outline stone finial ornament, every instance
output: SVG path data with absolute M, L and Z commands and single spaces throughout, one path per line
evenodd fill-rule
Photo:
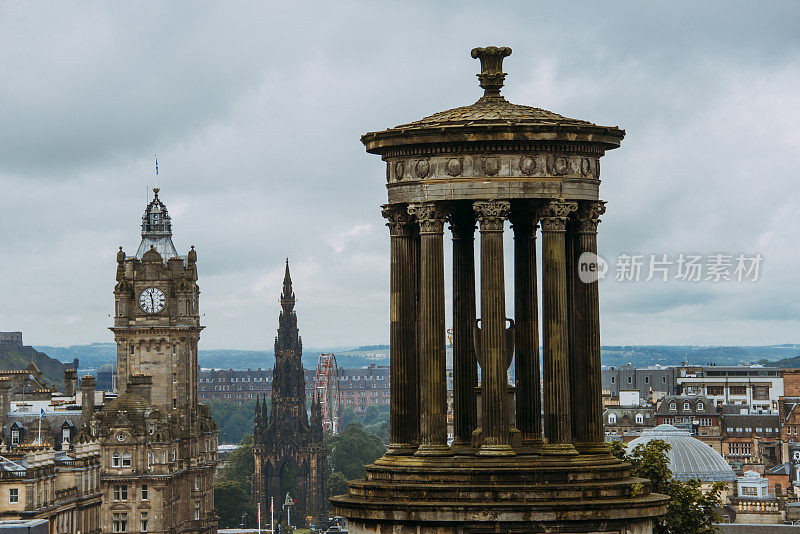
M 484 96 L 499 96 L 500 90 L 503 86 L 506 73 L 503 72 L 502 67 L 503 59 L 513 53 L 510 47 L 500 47 L 490 46 L 488 47 L 478 47 L 471 50 L 471 57 L 481 61 L 481 73 L 477 75 L 480 81 L 480 85 L 485 91 Z

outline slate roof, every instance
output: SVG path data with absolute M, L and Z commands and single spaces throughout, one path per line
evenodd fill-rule
M 672 395 L 666 395 L 660 402 L 656 410 L 657 415 L 702 416 L 719 415 L 713 403 L 706 396 Z M 676 402 L 676 410 L 670 410 L 670 402 Z M 685 402 L 689 402 L 690 410 L 683 409 Z M 703 409 L 698 410 L 699 405 Z
M 709 481 L 732 481 L 737 479 L 736 474 L 724 458 L 711 447 L 698 439 L 692 437 L 688 431 L 681 430 L 671 425 L 660 425 L 652 429 L 644 429 L 641 436 L 631 441 L 627 446 L 627 450 L 631 451 L 640 444 L 645 444 L 651 440 L 656 439 L 663 440 L 672 447 L 668 452 L 670 469 L 677 480 L 684 480 L 697 479 L 704 482 Z
M 525 125 L 546 125 L 550 126 L 561 125 L 597 127 L 593 123 L 582 120 L 568 118 L 550 111 L 534 107 L 514 104 L 507 101 L 503 96 L 483 96 L 476 103 L 439 112 L 410 123 L 399 125 L 395 127 L 405 129 L 423 127 L 454 126 L 463 125 L 478 125 L 488 123 L 505 123 Z

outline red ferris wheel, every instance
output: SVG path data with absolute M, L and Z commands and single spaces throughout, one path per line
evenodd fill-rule
M 338 367 L 336 360 L 335 355 L 331 353 L 324 353 L 319 355 L 316 372 L 314 393 L 316 401 L 320 403 L 323 417 L 323 425 L 324 429 L 335 434 L 339 432 L 340 428 L 340 397 Z

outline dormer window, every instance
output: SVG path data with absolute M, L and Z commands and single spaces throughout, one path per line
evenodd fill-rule
M 671 402 L 669 406 L 670 411 L 677 411 L 677 405 L 675 402 Z
M 20 443 L 20 430 L 18 429 L 13 429 L 11 432 L 11 444 L 14 445 L 19 445 Z
M 68 444 L 70 441 L 70 430 L 67 426 L 67 428 L 62 428 L 62 443 L 64 443 Z
M 685 411 L 689 411 L 691 410 L 691 406 L 689 402 L 687 400 L 683 405 L 683 410 Z
M 696 406 L 696 411 L 701 412 L 702 412 L 705 410 L 702 402 L 698 402 Z
M 612 414 L 609 415 L 609 424 L 615 424 L 616 422 L 616 415 L 612 413 Z
M 642 414 L 641 413 L 637 413 L 635 417 L 635 420 L 636 424 L 643 424 L 644 422 L 644 418 Z

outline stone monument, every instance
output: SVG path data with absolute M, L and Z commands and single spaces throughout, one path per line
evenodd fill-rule
M 494 46 L 472 50 L 472 57 L 481 61 L 480 84 L 485 94 L 475 103 L 361 137 L 368 152 L 380 155 L 387 165 L 388 202 L 383 209 L 390 232 L 391 443 L 387 454 L 366 468 L 365 480 L 350 482 L 347 494 L 332 498 L 335 513 L 348 519 L 351 532 L 583 532 L 650 533 L 653 519 L 666 511 L 666 497 L 651 493 L 649 481 L 630 477 L 630 467 L 611 456 L 604 442 L 601 389 L 598 288 L 590 273 L 596 267 L 597 227 L 606 204 L 599 199 L 600 157 L 621 144 L 624 131 L 509 102 L 500 94 L 506 76 L 501 65 L 512 49 Z M 447 408 L 444 226 L 452 231 L 453 387 L 454 441 L 447 443 Z M 514 319 L 506 311 L 503 242 L 507 221 L 513 231 Z M 476 223 L 480 230 L 480 310 L 476 310 L 474 235 Z M 536 238 L 541 225 L 542 275 L 541 314 L 537 292 Z M 540 385 L 539 344 L 540 319 L 543 333 L 543 380 Z M 515 387 L 508 385 L 507 372 L 513 359 L 516 375 Z

